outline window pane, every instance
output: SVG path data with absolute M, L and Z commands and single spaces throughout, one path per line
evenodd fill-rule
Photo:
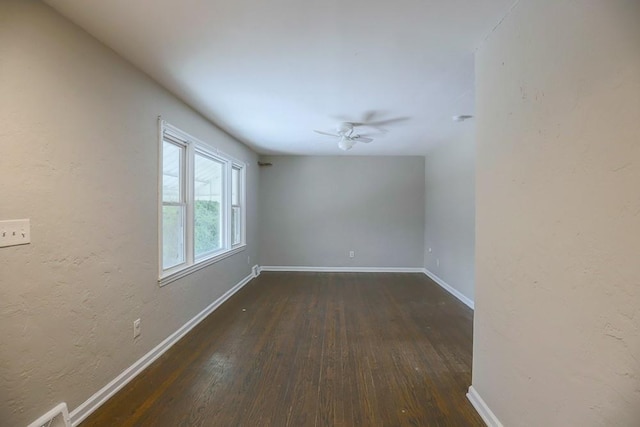
M 240 207 L 233 207 L 232 210 L 231 224 L 232 240 L 232 245 L 241 243 L 241 230 L 240 225 L 241 221 L 240 216 Z
M 182 185 L 181 181 L 182 173 L 182 156 L 183 148 L 169 142 L 165 141 L 163 143 L 163 172 L 162 182 L 163 186 L 162 195 L 162 200 L 166 202 L 181 202 L 181 191 Z
M 162 221 L 162 230 L 163 246 L 162 250 L 163 260 L 163 269 L 167 269 L 185 262 L 184 239 L 184 209 L 180 206 L 163 206 L 162 211 L 163 216 Z
M 222 244 L 222 212 L 221 208 L 223 183 L 223 164 L 200 154 L 196 154 L 195 158 L 194 181 L 194 235 L 195 257 L 200 257 L 221 248 Z
M 240 189 L 240 170 L 236 168 L 232 168 L 232 205 L 238 205 L 240 204 L 239 200 L 240 194 L 239 187 Z

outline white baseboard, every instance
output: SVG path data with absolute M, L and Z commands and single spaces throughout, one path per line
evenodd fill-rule
M 470 386 L 467 394 L 466 395 L 468 399 L 472 404 L 476 410 L 488 427 L 503 427 L 503 425 L 487 405 L 486 403 L 480 396 L 473 386 Z
M 261 266 L 259 271 L 271 271 L 294 272 L 363 272 L 383 272 L 390 273 L 388 272 L 401 273 L 423 273 L 423 268 L 401 267 L 324 267 L 302 266 Z
M 253 272 L 238 283 L 213 302 L 203 310 L 129 367 L 119 375 L 70 413 L 70 417 L 72 426 L 78 426 L 81 422 L 121 389 L 170 348 L 192 329 L 233 295 L 255 277 Z
M 424 267 L 423 272 L 435 282 L 462 302 L 473 310 L 474 308 L 474 301 L 473 301 L 454 288 L 448 284 L 443 280 L 433 273 Z

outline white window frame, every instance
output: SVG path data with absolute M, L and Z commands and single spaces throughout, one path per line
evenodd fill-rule
M 159 118 L 159 184 L 158 191 L 159 207 L 158 211 L 159 261 L 159 276 L 158 283 L 162 286 L 244 250 L 246 246 L 246 164 L 224 153 L 212 146 L 194 137 Z M 207 254 L 199 258 L 195 258 L 194 213 L 194 180 L 195 158 L 196 153 L 203 155 L 223 164 L 223 190 L 221 212 L 222 216 L 221 225 L 221 249 Z M 182 169 L 184 200 L 186 204 L 186 217 L 184 231 L 185 262 L 167 269 L 163 269 L 163 204 L 163 146 L 165 139 L 172 144 L 184 147 Z M 231 194 L 232 168 L 240 169 L 240 177 L 241 237 L 241 242 L 232 246 L 231 213 Z

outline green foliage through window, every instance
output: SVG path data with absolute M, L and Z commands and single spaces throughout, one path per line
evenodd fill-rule
M 195 208 L 194 217 L 195 251 L 196 257 L 219 249 L 221 248 L 220 228 L 221 222 L 220 209 L 220 205 L 218 201 L 196 200 L 194 208 Z

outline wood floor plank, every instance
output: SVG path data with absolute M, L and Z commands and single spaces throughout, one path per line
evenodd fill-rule
M 472 311 L 422 274 L 352 273 L 290 273 L 268 272 L 253 280 L 87 419 L 81 426 L 314 426 L 484 426 L 483 422 L 464 396 L 471 382 Z

